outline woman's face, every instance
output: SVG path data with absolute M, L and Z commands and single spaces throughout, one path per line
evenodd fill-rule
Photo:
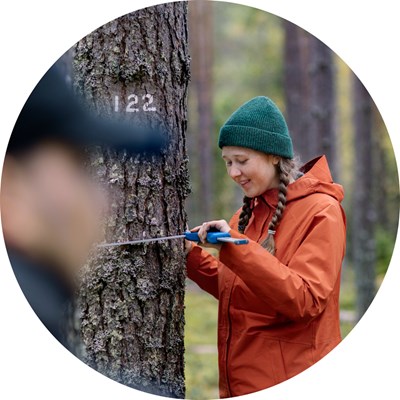
M 279 183 L 279 178 L 276 167 L 280 159 L 278 156 L 270 155 L 255 150 L 242 147 L 232 146 L 225 146 L 222 150 L 222 157 L 226 164 L 228 174 L 242 189 L 246 196 L 252 198 L 261 195 L 269 189 L 278 187 Z

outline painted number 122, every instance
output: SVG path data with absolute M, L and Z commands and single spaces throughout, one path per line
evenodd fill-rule
M 139 103 L 139 97 L 135 94 L 130 94 L 127 98 L 128 101 L 125 110 L 127 113 L 143 111 L 146 112 L 156 112 L 156 107 L 150 105 L 154 102 L 152 94 L 146 94 L 142 96 L 140 104 Z M 114 112 L 120 112 L 120 99 L 117 94 L 114 99 Z

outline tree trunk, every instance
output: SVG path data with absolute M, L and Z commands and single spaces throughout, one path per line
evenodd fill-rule
M 307 161 L 312 158 L 310 143 L 309 118 L 309 47 L 310 35 L 294 24 L 288 21 L 284 21 L 285 36 L 284 59 L 284 86 L 286 105 L 286 113 L 289 130 L 291 134 L 295 151 L 303 161 Z
M 310 40 L 310 104 L 310 114 L 309 133 L 311 139 L 309 143 L 313 157 L 323 154 L 325 154 L 328 160 L 333 177 L 337 177 L 336 144 L 335 113 L 335 75 L 332 51 L 323 43 L 318 39 L 311 35 Z
M 285 83 L 286 111 L 288 124 L 293 140 L 295 151 L 305 162 L 322 154 L 326 154 L 333 176 L 337 176 L 336 132 L 334 119 L 335 111 L 335 94 L 334 87 L 335 75 L 332 51 L 319 40 L 287 20 L 284 24 L 285 32 L 285 47 L 284 51 L 285 63 L 284 79 Z
M 118 241 L 149 237 L 180 234 L 185 230 L 186 220 L 184 205 L 189 189 L 185 140 L 189 67 L 186 2 L 175 2 L 152 7 L 126 15 L 103 26 L 86 37 L 76 45 L 74 63 L 75 86 L 85 97 L 98 113 L 117 116 L 166 128 L 170 146 L 161 159 L 146 160 L 138 156 L 134 158 L 105 149 L 100 149 L 92 164 L 99 179 L 108 185 L 111 195 L 111 215 L 106 222 L 107 241 Z M 184 309 L 185 261 L 183 239 L 153 244 L 115 247 L 96 252 L 81 290 L 82 335 L 86 350 L 85 360 L 92 367 L 111 378 L 129 386 L 159 395 L 183 399 L 185 393 L 184 376 Z
M 196 199 L 196 212 L 203 220 L 207 220 L 211 217 L 213 201 L 213 189 L 212 185 L 213 179 L 212 173 L 213 169 L 213 148 L 212 144 L 213 132 L 213 115 L 212 74 L 213 52 L 212 1 L 196 0 L 189 3 L 190 41 L 190 45 L 192 57 L 191 69 L 193 86 L 197 108 L 197 123 L 191 127 L 193 136 L 197 138 L 195 149 L 196 147 L 198 154 L 196 154 L 197 167 L 195 173 L 199 183 L 198 192 Z
M 355 155 L 354 159 L 355 179 L 353 190 L 352 223 L 352 229 L 353 259 L 355 271 L 355 278 L 357 290 L 357 313 L 359 319 L 364 314 L 375 296 L 375 263 L 376 259 L 375 238 L 374 226 L 376 217 L 374 208 L 373 193 L 371 189 L 371 180 L 374 175 L 372 158 L 373 154 L 372 121 L 372 101 L 368 92 L 356 76 L 353 76 L 353 100 L 354 108 L 353 121 L 355 132 L 354 141 Z
M 372 145 L 373 153 L 373 159 L 372 159 L 374 171 L 373 181 L 371 186 L 374 188 L 374 203 L 377 215 L 376 214 L 376 219 L 382 229 L 395 235 L 394 231 L 391 226 L 391 220 L 389 217 L 389 209 L 390 205 L 388 199 L 388 189 L 391 185 L 388 181 L 389 172 L 387 166 L 388 162 L 387 157 L 387 150 L 384 143 L 388 134 L 385 127 L 378 110 L 373 104 L 372 107 L 373 130 L 374 132 Z M 397 220 L 395 223 L 397 229 Z

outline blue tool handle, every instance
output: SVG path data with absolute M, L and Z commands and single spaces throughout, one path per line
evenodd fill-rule
M 225 237 L 231 237 L 230 233 L 228 232 L 208 232 L 207 235 L 207 242 L 208 242 L 212 244 L 218 244 L 218 238 Z M 192 232 L 188 231 L 186 232 L 185 233 L 185 238 L 190 241 L 199 242 L 200 240 L 198 234 L 198 232 Z

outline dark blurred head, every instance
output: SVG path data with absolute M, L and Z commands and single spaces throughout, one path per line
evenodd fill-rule
M 101 239 L 101 223 L 106 206 L 106 196 L 98 185 L 94 183 L 81 164 L 77 154 L 70 148 L 56 141 L 47 141 L 18 156 L 7 155 L 3 167 L 1 194 L 1 207 L 3 231 L 7 247 L 24 255 L 36 263 L 50 266 L 64 278 L 72 281 L 77 270 L 84 264 L 92 243 Z
M 126 151 L 130 154 L 159 154 L 165 143 L 162 131 L 154 131 L 138 125 L 117 122 L 94 117 L 71 92 L 55 67 L 49 70 L 36 87 L 27 101 L 17 121 L 10 140 L 3 168 L 1 192 L 1 206 L 3 230 L 7 246 L 23 254 L 36 262 L 52 266 L 68 278 L 73 277 L 75 272 L 85 261 L 89 250 L 94 241 L 101 238 L 101 223 L 105 205 L 105 195 L 99 186 L 95 184 L 84 168 L 82 161 L 83 150 L 95 145 Z

